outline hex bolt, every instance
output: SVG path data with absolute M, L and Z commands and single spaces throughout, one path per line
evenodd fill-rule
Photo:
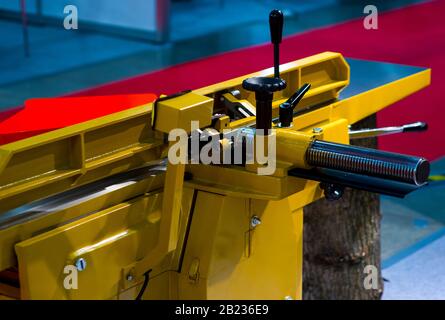
M 313 128 L 313 130 L 312 130 L 314 134 L 319 134 L 323 132 L 323 129 L 319 127 L 315 127 L 317 128 Z
M 79 272 L 80 270 L 80 272 L 85 270 L 87 265 L 86 260 L 84 258 L 80 258 L 75 261 L 75 267 L 76 267 Z
M 257 226 L 261 224 L 261 221 L 259 217 L 257 216 L 253 216 L 251 219 L 251 220 L 250 224 L 252 228 L 256 228 Z

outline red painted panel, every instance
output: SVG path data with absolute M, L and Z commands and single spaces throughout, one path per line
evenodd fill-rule
M 0 114 L 0 144 L 5 144 L 46 132 L 86 121 L 134 107 L 146 104 L 155 100 L 157 96 L 153 94 L 134 94 L 130 95 L 119 95 L 84 97 L 76 97 L 33 99 L 26 101 L 24 108 L 11 110 Z

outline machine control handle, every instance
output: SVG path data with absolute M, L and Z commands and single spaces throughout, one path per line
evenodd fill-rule
M 425 131 L 429 128 L 428 127 L 427 123 L 423 122 L 416 122 L 414 123 L 413 123 L 405 125 L 402 126 L 403 132 L 418 132 Z
M 275 9 L 270 12 L 269 19 L 271 41 L 274 46 L 274 78 L 280 78 L 279 65 L 280 65 L 279 60 L 279 46 L 282 41 L 282 37 L 284 21 L 284 17 L 282 11 Z
M 257 77 L 249 78 L 243 81 L 242 87 L 246 90 L 255 92 L 256 106 L 256 128 L 265 131 L 268 133 L 272 126 L 272 106 L 273 94 L 274 92 L 283 90 L 287 87 L 286 81 L 280 78 L 279 67 L 280 63 L 279 58 L 279 46 L 282 40 L 283 23 L 284 19 L 283 14 L 280 10 L 274 10 L 270 13 L 269 17 L 271 40 L 274 46 L 274 78 L 266 77 Z
M 349 131 L 350 139 L 357 139 L 370 138 L 380 136 L 406 132 L 418 132 L 427 131 L 428 127 L 427 123 L 423 122 L 416 122 L 414 123 L 408 124 L 401 126 L 386 127 L 371 129 L 353 130 Z
M 282 40 L 283 27 L 284 23 L 284 17 L 282 11 L 278 10 L 279 9 L 275 9 L 270 12 L 269 19 L 271 38 L 271 42 L 274 44 L 280 44 Z
M 295 108 L 304 96 L 308 91 L 312 85 L 306 83 L 295 92 L 287 101 L 280 105 L 279 110 L 279 126 L 284 128 L 291 127 L 293 120 L 293 114 Z

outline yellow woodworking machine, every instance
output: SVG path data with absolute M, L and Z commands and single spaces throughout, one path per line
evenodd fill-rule
M 339 53 L 326 52 L 279 66 L 278 47 L 281 40 L 282 14 L 274 10 L 270 16 L 272 40 L 276 56 L 274 68 L 198 89 L 160 98 L 155 102 L 4 145 L 0 148 L 0 295 L 5 298 L 26 299 L 300 299 L 302 295 L 302 265 L 303 207 L 324 196 L 333 200 L 340 198 L 346 186 L 401 197 L 425 184 L 429 173 L 429 163 L 422 158 L 350 146 L 350 139 L 378 135 L 370 131 L 351 131 L 349 126 L 423 88 L 430 83 L 430 69 L 346 59 Z

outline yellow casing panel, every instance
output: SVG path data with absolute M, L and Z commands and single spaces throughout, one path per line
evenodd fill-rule
M 211 123 L 213 108 L 213 99 L 205 96 L 191 92 L 174 98 L 158 102 L 153 117 L 153 125 L 154 129 L 161 132 L 168 133 L 174 129 L 182 129 L 189 133 L 191 130 L 191 121 L 199 121 L 199 128 L 208 127 Z
M 303 211 L 292 203 L 292 196 L 278 201 L 269 201 L 225 196 L 199 191 L 184 259 L 184 268 L 179 277 L 178 286 L 179 299 L 283 299 L 288 296 L 294 299 L 301 299 L 302 283 Z M 255 215 L 263 222 L 255 228 L 250 227 L 250 218 Z

